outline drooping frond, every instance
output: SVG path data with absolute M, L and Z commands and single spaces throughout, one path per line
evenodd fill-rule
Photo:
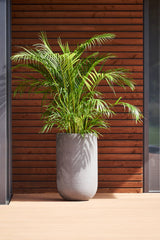
M 143 116 L 141 112 L 138 108 L 131 104 L 124 102 L 119 102 L 118 104 L 123 106 L 125 111 L 126 109 L 127 111 L 130 115 L 131 115 L 134 120 L 136 120 L 136 122 L 142 121 Z

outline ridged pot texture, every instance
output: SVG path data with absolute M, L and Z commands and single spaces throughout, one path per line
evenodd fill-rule
M 74 134 L 58 133 L 56 140 L 56 151 L 57 173 L 57 188 L 60 195 L 66 200 L 88 200 L 93 197 L 96 193 L 98 184 L 98 174 L 97 151 L 97 137 L 92 134 L 85 134 L 83 137 L 79 134 Z

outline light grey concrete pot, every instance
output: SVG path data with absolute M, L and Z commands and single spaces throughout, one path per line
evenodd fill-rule
M 57 173 L 57 188 L 60 195 L 66 200 L 88 200 L 94 196 L 97 190 L 98 180 L 98 173 L 97 150 L 97 137 L 92 134 L 87 134 L 83 137 L 79 134 L 74 134 L 58 133 L 56 140 L 56 151 Z

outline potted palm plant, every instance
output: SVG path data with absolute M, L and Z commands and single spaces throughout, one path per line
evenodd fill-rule
M 136 121 L 140 120 L 142 116 L 138 108 L 126 102 L 123 102 L 120 98 L 113 102 L 103 99 L 103 94 L 98 91 L 98 86 L 102 80 L 110 87 L 115 95 L 115 90 L 114 86 L 118 85 L 124 88 L 127 86 L 133 91 L 135 87 L 134 84 L 128 76 L 128 71 L 124 69 L 114 69 L 104 70 L 103 66 L 109 58 L 113 57 L 111 54 L 101 55 L 97 51 L 84 57 L 83 52 L 95 46 L 103 43 L 114 38 L 114 34 L 107 33 L 95 36 L 85 42 L 80 44 L 71 52 L 68 43 L 64 44 L 58 39 L 59 46 L 62 52 L 56 54 L 52 49 L 48 41 L 45 33 L 40 34 L 41 43 L 34 45 L 32 49 L 26 48 L 12 56 L 12 60 L 17 64 L 14 68 L 26 67 L 41 74 L 42 78 L 36 78 L 32 77 L 23 78 L 21 83 L 17 88 L 15 92 L 24 92 L 27 87 L 27 92 L 43 93 L 42 108 L 43 106 L 42 118 L 44 122 L 42 132 L 49 132 L 55 125 L 60 132 L 57 136 L 56 146 L 57 176 L 57 188 L 60 194 L 64 199 L 71 200 L 87 200 L 93 197 L 97 190 L 97 177 L 98 173 L 97 162 L 97 137 L 99 134 L 99 128 L 109 128 L 108 119 L 115 114 L 114 107 L 121 104 Z

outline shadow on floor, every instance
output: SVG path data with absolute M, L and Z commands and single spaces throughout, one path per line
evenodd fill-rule
M 58 193 L 36 193 L 32 194 L 13 194 L 11 201 L 15 201 L 26 202 L 26 201 L 31 202 L 64 202 L 64 201 Z M 112 193 L 97 193 L 94 197 L 93 199 L 116 199 L 116 196 Z M 72 201 L 75 202 L 80 202 L 78 201 Z
M 54 201 L 55 202 L 60 202 L 64 201 L 60 196 L 58 193 L 37 193 L 35 194 L 13 194 L 13 196 L 11 200 L 12 201 L 25 201 L 34 202 L 32 201 L 43 202 L 43 201 L 46 202 L 46 201 L 50 202 Z
M 117 199 L 117 197 L 113 194 L 115 193 L 97 193 L 94 197 L 94 199 Z

